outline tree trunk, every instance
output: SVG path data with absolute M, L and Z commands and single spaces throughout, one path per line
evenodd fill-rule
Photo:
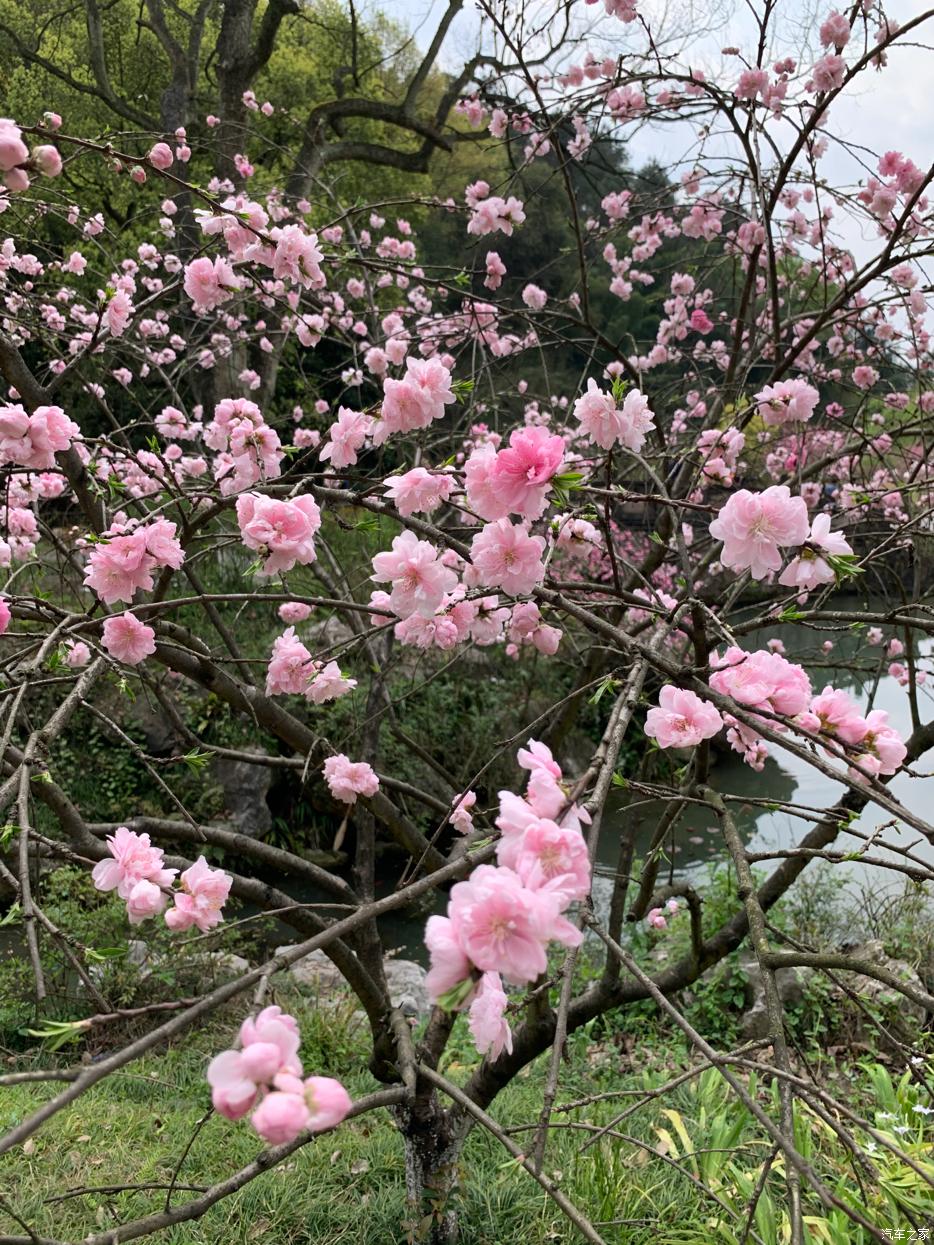
M 408 1206 L 407 1224 L 408 1240 L 419 1245 L 456 1245 L 459 1236 L 455 1201 L 459 1179 L 459 1159 L 462 1142 L 460 1138 L 452 1138 L 444 1113 L 438 1105 L 436 1097 L 433 1093 L 427 1100 L 419 1098 L 413 1106 L 400 1106 L 395 1113 L 404 1144 L 406 1189 Z

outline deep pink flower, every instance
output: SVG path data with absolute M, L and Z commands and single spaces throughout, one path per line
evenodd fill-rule
M 546 428 L 536 425 L 515 430 L 511 433 L 509 447 L 498 451 L 491 465 L 488 491 L 481 500 L 470 497 L 475 509 L 484 519 L 497 520 L 511 513 L 530 520 L 538 519 L 545 509 L 552 478 L 561 471 L 565 449 L 564 438 L 548 433 Z

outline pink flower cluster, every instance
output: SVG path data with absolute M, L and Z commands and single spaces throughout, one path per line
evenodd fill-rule
M 772 648 L 747 652 L 733 645 L 727 649 L 722 658 L 714 654 L 710 660 L 715 672 L 710 675 L 710 686 L 722 695 L 730 696 L 736 703 L 750 710 L 764 709 L 780 717 L 795 718 L 806 709 L 812 691 L 810 681 L 803 667 L 789 661 Z M 741 722 L 731 715 L 726 715 L 727 738 L 734 750 L 754 769 L 761 770 L 768 752 L 766 744 L 750 721 Z M 761 718 L 774 731 L 782 732 L 786 728 L 782 722 Z M 760 716 L 754 713 L 753 722 Z
M 553 477 L 561 472 L 566 447 L 562 436 L 550 434 L 545 427 L 536 425 L 512 431 L 508 448 L 497 451 L 488 443 L 475 451 L 465 465 L 465 473 L 468 501 L 472 509 L 485 520 L 499 520 L 512 513 L 530 521 L 541 517 L 546 507 Z
M 576 400 L 573 412 L 590 440 L 603 449 L 608 450 L 618 443 L 636 453 L 641 452 L 648 432 L 655 428 L 653 412 L 649 408 L 648 399 L 637 389 L 629 389 L 620 406 L 614 395 L 600 390 L 593 378 L 588 381 L 588 391 Z
M 344 753 L 328 757 L 324 764 L 324 775 L 332 796 L 340 802 L 350 805 L 355 804 L 358 796 L 372 798 L 379 790 L 379 778 L 367 762 L 352 762 Z
M 125 520 L 117 522 L 91 550 L 83 581 L 108 605 L 118 601 L 130 602 L 137 591 L 151 591 L 154 585 L 153 572 L 161 568 L 180 569 L 186 555 L 176 537 L 176 525 L 169 520 L 158 518 L 146 524 L 135 527 Z
M 807 540 L 809 529 L 807 505 L 803 497 L 792 497 L 788 486 L 776 484 L 757 494 L 743 488 L 732 495 L 721 509 L 709 529 L 711 535 L 724 543 L 720 558 L 724 566 L 737 571 L 750 570 L 753 579 L 763 579 L 771 572 L 779 570 L 782 562 L 780 547 L 801 545 Z
M 497 866 L 480 865 L 467 880 L 453 886 L 446 915 L 428 918 L 425 939 L 432 961 L 426 984 L 431 998 L 445 1007 L 460 1008 L 470 1002 L 470 1028 L 479 1051 L 496 1058 L 503 1049 L 511 1050 L 511 1034 L 504 1015 L 507 1002 L 501 979 L 520 986 L 533 982 L 547 968 L 547 947 L 552 940 L 569 947 L 580 945 L 582 932 L 563 915 L 570 904 L 588 896 L 591 882 L 591 863 L 580 825 L 591 820 L 585 809 L 569 802 L 560 769 L 546 745 L 532 740 L 518 755 L 519 764 L 530 772 L 525 797 L 501 790 L 497 825 L 501 833 L 497 848 Z
M 215 478 L 219 483 L 221 493 L 226 496 L 251 487 L 260 481 L 278 478 L 281 473 L 282 450 L 279 436 L 265 421 L 262 413 L 256 404 L 246 399 L 224 399 L 215 406 L 214 417 L 204 430 L 204 442 L 209 448 L 218 452 L 214 467 Z
M 229 1120 L 239 1120 L 253 1110 L 251 1122 L 257 1133 L 270 1145 L 291 1143 L 305 1130 L 315 1133 L 335 1127 L 347 1116 L 352 1104 L 344 1087 L 332 1078 L 311 1076 L 302 1081 L 302 1066 L 299 1058 L 300 1036 L 296 1020 L 276 1006 L 271 1006 L 243 1022 L 240 1031 L 240 1050 L 225 1050 L 212 1059 L 206 1071 L 215 1109 Z
M 344 677 L 336 661 L 325 663 L 315 660 L 307 648 L 296 636 L 294 626 L 290 626 L 274 642 L 271 657 L 267 667 L 266 695 L 301 694 L 313 703 L 320 704 L 337 699 L 353 690 L 357 680 Z
M 804 423 L 810 419 L 819 400 L 818 390 L 802 379 L 798 378 L 780 382 L 774 385 L 765 387 L 755 395 L 758 411 L 766 425 L 778 425 L 790 422 Z
M 843 747 L 847 755 L 860 768 L 850 770 L 852 777 L 864 781 L 867 774 L 873 776 L 895 774 L 907 755 L 906 745 L 894 728 L 889 725 L 887 711 L 873 710 L 863 717 L 858 705 L 845 692 L 828 686 L 812 699 L 806 711 L 799 716 L 798 724 L 809 733 L 834 740 Z
M 279 574 L 292 569 L 296 564 L 307 565 L 315 560 L 314 537 L 322 522 L 318 505 L 310 495 L 302 495 L 292 500 L 279 500 L 254 493 L 240 495 L 236 504 L 236 513 L 242 541 L 247 548 L 257 552 L 265 559 L 260 572 L 264 576 Z
M 383 399 L 380 418 L 376 423 L 373 435 L 373 444 L 381 446 L 390 435 L 427 428 L 433 421 L 443 418 L 446 406 L 456 401 L 451 386 L 451 372 L 437 359 L 417 359 L 410 356 L 406 361 L 406 374 L 400 379 L 388 377 L 383 382 Z
M 229 895 L 232 879 L 221 870 L 210 868 L 202 855 L 181 875 L 181 890 L 171 891 L 177 870 L 164 868 L 163 849 L 152 846 L 148 833 L 138 834 L 122 826 L 106 839 L 111 858 L 98 861 L 91 874 L 96 889 L 105 892 L 116 890 L 119 897 L 126 902 L 129 921 L 135 925 L 165 910 L 170 892 L 176 905 L 164 914 L 167 927 L 179 931 L 195 927 L 206 933 L 222 920 L 221 910 Z
M 55 454 L 69 449 L 73 441 L 80 436 L 80 429 L 59 406 L 40 406 L 30 415 L 20 405 L 0 406 L 0 465 L 9 463 L 40 471 L 52 470 L 55 466 Z

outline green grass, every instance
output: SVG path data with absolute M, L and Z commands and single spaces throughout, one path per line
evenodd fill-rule
M 164 1190 L 85 1194 L 50 1203 L 48 1199 L 88 1186 L 168 1182 L 209 1103 L 204 1071 L 208 1058 L 235 1038 L 239 1009 L 97 1086 L 39 1130 L 28 1145 L 5 1157 L 1 1177 L 3 1194 L 35 1232 L 71 1242 L 164 1206 Z M 735 1220 L 658 1152 L 684 1166 L 739 1213 L 769 1146 L 715 1072 L 708 1071 L 664 1099 L 645 1103 L 619 1127 L 644 1145 L 609 1137 L 581 1154 L 587 1131 L 557 1126 L 550 1135 L 545 1167 L 612 1245 L 697 1245 L 711 1241 L 736 1242 Z M 166 1230 L 157 1240 L 175 1245 L 395 1245 L 407 1239 L 402 1145 L 391 1119 L 385 1110 L 354 1120 L 301 1150 L 277 1170 L 265 1174 L 197 1220 Z M 478 1129 L 471 1135 L 461 1161 L 458 1203 L 463 1245 L 552 1245 L 579 1239 L 550 1201 L 493 1138 Z M 562 1077 L 559 1103 L 612 1090 L 613 1100 L 553 1116 L 556 1124 L 605 1123 L 634 1100 L 626 1093 L 659 1085 L 686 1065 L 683 1050 L 650 1030 L 630 1056 L 614 1041 L 598 1042 L 584 1032 L 572 1036 L 572 1059 Z M 366 1034 L 350 1013 L 316 1011 L 300 998 L 283 996 L 300 1020 L 306 1069 L 341 1077 L 355 1098 L 378 1087 L 365 1070 Z M 178 1177 L 181 1184 L 209 1185 L 249 1162 L 262 1147 L 248 1125 L 211 1116 L 196 1136 Z M 918 1129 L 917 1138 L 899 1138 L 922 1160 L 930 1149 L 927 1120 L 910 1113 L 916 1089 L 893 1081 L 879 1068 L 852 1077 L 859 1107 L 901 1110 Z M 546 1065 L 541 1061 L 521 1074 L 496 1101 L 491 1112 L 506 1129 L 537 1120 Z M 814 1163 L 845 1194 L 852 1179 L 837 1143 L 805 1118 L 803 1140 Z M 53 1095 L 57 1084 L 15 1086 L 0 1091 L 0 1134 Z M 782 1185 L 778 1170 L 769 1181 L 760 1232 L 767 1245 L 780 1245 Z M 443 1071 L 461 1081 L 475 1061 L 459 1020 Z M 886 1227 L 903 1221 L 877 1190 L 878 1222 Z M 923 1214 L 934 1215 L 934 1203 L 916 1183 L 906 1191 Z M 843 1224 L 830 1245 L 863 1242 Z M 752 1092 L 772 1107 L 772 1088 L 759 1084 Z M 21 1232 L 0 1208 L 0 1231 Z M 183 1190 L 174 1195 L 175 1204 L 195 1195 Z M 56 1057 L 45 1054 L 35 1060 L 45 1066 Z M 514 1133 L 520 1146 L 530 1131 Z

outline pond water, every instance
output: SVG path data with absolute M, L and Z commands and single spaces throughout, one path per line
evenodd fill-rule
M 838 629 L 816 632 L 786 623 L 743 641 L 743 648 L 755 649 L 774 636 L 782 640 L 787 657 L 807 667 L 816 691 L 829 683 L 848 691 L 865 710 L 872 696 L 872 707 L 888 711 L 891 724 L 905 737 L 912 732 L 908 692 L 889 674 L 885 647 L 868 646 L 864 631 Z M 743 798 L 796 803 L 819 809 L 830 808 L 846 789 L 795 756 L 772 744 L 763 772 L 752 771 L 736 753 L 718 752 L 711 779 L 719 791 Z M 660 802 L 634 801 L 622 791 L 612 797 L 603 819 L 595 872 L 594 899 L 598 912 L 607 908 L 617 865 L 620 833 L 628 817 L 636 820 L 636 860 L 647 848 L 664 805 Z M 723 846 L 714 814 L 694 804 L 683 813 L 670 854 L 659 874 L 659 883 L 675 878 L 700 878 L 713 860 L 723 861 Z M 813 824 L 789 813 L 746 803 L 730 805 L 741 834 L 751 852 L 765 852 L 795 847 Z M 425 916 L 390 915 L 383 928 L 387 943 L 408 957 L 423 960 L 426 954 L 422 939 Z M 890 785 L 890 790 L 909 810 L 934 822 L 934 778 L 914 778 L 901 774 Z M 901 888 L 901 875 L 853 863 L 834 866 L 843 883 L 860 884 L 871 874 L 874 885 Z M 886 830 L 885 839 L 902 848 L 911 847 L 918 857 L 934 866 L 934 846 L 909 827 Z M 869 804 L 853 827 L 863 835 L 892 820 L 887 811 Z M 834 598 L 834 608 L 854 615 L 884 608 L 881 602 Z M 934 640 L 926 638 L 915 644 L 918 668 L 930 673 L 934 664 Z M 918 687 L 919 712 L 922 723 L 934 719 L 934 687 Z M 841 833 L 833 848 L 842 852 L 854 851 L 862 844 L 856 836 Z M 915 764 L 916 771 L 925 772 L 931 753 Z M 824 638 L 834 643 L 829 654 L 821 650 Z M 884 628 L 885 643 L 895 634 L 891 628 Z M 872 855 L 886 856 L 885 850 L 873 846 Z M 445 899 L 439 895 L 438 910 L 443 911 Z

